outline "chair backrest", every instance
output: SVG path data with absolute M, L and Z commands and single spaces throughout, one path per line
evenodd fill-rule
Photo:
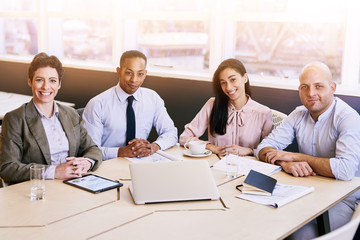
M 77 108 L 79 109 L 75 109 L 79 115 L 82 120 L 82 116 L 83 114 L 84 108 Z
M 319 240 L 336 240 L 340 239 L 343 240 L 353 240 L 353 238 L 358 227 L 360 222 L 360 207 L 357 207 L 357 208 L 351 220 L 347 223 L 341 227 L 329 233 L 314 239 Z
M 5 183 L 1 177 L 0 178 L 0 188 L 7 186 L 5 184 Z
M 5 185 L 5 184 L 2 178 L 0 176 L 0 188 L 4 187 Z M 0 133 L 1 131 L 1 124 L 0 126 Z M 0 143 L 0 148 L 1 146 L 1 142 Z M 1 141 L 1 137 L 0 140 Z
M 272 109 L 273 120 L 274 128 L 274 129 L 278 127 L 281 123 L 283 119 L 287 117 L 287 115 L 283 113 L 276 110 L 274 110 Z

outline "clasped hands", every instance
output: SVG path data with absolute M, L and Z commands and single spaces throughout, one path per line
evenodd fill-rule
M 226 155 L 226 150 L 229 149 L 237 149 L 238 151 L 239 156 L 242 156 L 253 155 L 253 151 L 251 148 L 243 147 L 235 145 L 228 145 L 218 146 L 208 143 L 206 147 L 208 149 L 214 153 L 214 154 L 218 154 L 221 158 L 222 157 Z
M 140 139 L 136 138 L 130 141 L 129 141 L 128 145 L 124 147 L 120 147 L 118 151 L 118 157 L 143 157 L 148 156 L 154 153 L 161 148 L 155 143 L 150 143 L 149 141 L 142 139 Z
M 298 177 L 315 176 L 316 174 L 308 163 L 309 162 L 303 161 L 299 161 L 296 157 L 298 153 L 295 153 L 283 151 L 271 148 L 266 151 L 265 156 L 265 162 L 272 164 L 276 163 L 282 167 L 284 171 L 296 177 Z
M 88 172 L 92 165 L 91 162 L 86 159 L 82 157 L 66 157 L 66 162 L 61 164 L 56 167 L 55 172 L 55 178 L 58 179 L 65 179 L 77 177 L 80 177 Z

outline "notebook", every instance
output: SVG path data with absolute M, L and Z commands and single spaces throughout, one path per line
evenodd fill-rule
M 181 201 L 204 200 L 217 200 L 220 196 L 212 174 L 207 161 L 203 160 L 199 160 L 195 161 L 176 161 L 166 162 L 144 163 L 131 163 L 129 165 L 132 183 L 129 187 L 131 193 L 134 201 L 137 204 Z
M 242 193 L 260 195 L 271 196 L 277 182 L 277 180 L 271 177 L 261 173 L 254 170 L 250 170 L 250 171 L 243 183 Z

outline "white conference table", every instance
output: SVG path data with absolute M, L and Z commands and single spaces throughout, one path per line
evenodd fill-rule
M 232 180 L 226 179 L 224 172 L 211 168 L 223 201 L 206 201 L 163 203 L 144 205 L 135 205 L 129 192 L 130 175 L 128 167 L 130 161 L 120 158 L 104 161 L 95 174 L 115 180 L 119 180 L 124 184 L 120 192 L 120 200 L 117 200 L 117 189 L 112 190 L 98 194 L 93 194 L 64 184 L 58 180 L 46 180 L 46 196 L 44 200 L 38 201 L 30 201 L 29 194 L 29 181 L 0 189 L 0 239 L 159 239 L 283 239 L 310 221 L 318 217 L 334 205 L 360 188 L 360 178 L 355 178 L 351 181 L 337 181 L 333 179 L 322 177 L 295 178 L 283 172 L 279 172 L 273 175 L 279 183 L 308 186 L 313 186 L 315 191 L 277 209 L 235 198 L 240 193 L 234 187 L 243 181 L 244 177 Z M 191 158 L 183 156 L 181 148 L 173 147 L 168 152 L 180 158 L 194 161 L 204 159 L 208 160 L 210 167 L 219 160 L 215 154 L 204 158 Z
M 14 93 L 12 93 L 0 91 L 0 120 L 2 120 L 6 113 L 15 109 L 19 107 L 23 104 L 29 102 L 32 98 L 32 96 Z M 59 101 L 55 101 L 57 102 L 64 105 L 72 107 L 76 105 L 73 103 Z

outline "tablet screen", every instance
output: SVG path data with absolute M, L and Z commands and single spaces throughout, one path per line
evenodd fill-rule
M 120 187 L 124 184 L 108 179 L 95 175 L 90 174 L 85 176 L 73 179 L 67 180 L 63 182 L 79 188 L 95 193 L 102 192 L 111 189 L 119 187 Z

